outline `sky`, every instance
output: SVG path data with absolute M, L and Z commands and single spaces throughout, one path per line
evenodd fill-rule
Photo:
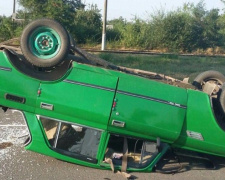
M 126 19 L 128 20 L 132 20 L 136 16 L 142 19 L 147 19 L 149 16 L 149 14 L 153 13 L 157 10 L 158 10 L 162 9 L 166 11 L 175 10 L 179 7 L 182 7 L 183 4 L 189 2 L 196 4 L 201 0 L 195 0 L 108 0 L 108 11 L 107 16 L 108 20 L 118 18 L 121 16 Z M 0 0 L 0 15 L 4 15 L 9 16 L 12 14 L 13 4 L 13 0 Z M 205 0 L 204 2 L 206 6 L 206 9 L 218 8 L 222 10 L 225 6 L 221 1 L 222 0 Z M 102 11 L 104 6 L 104 1 L 106 0 L 82 0 L 83 3 L 88 4 L 97 4 L 98 8 Z M 17 9 L 19 8 L 17 4 Z

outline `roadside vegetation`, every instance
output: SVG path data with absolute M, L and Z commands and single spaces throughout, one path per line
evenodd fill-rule
M 178 79 L 182 80 L 187 77 L 189 77 L 191 82 L 199 73 L 210 70 L 215 70 L 225 74 L 225 61 L 223 57 L 217 57 L 207 56 L 203 57 L 193 56 L 180 56 L 175 54 L 165 55 L 156 55 L 158 56 L 150 55 L 141 55 L 123 54 L 103 53 L 99 53 L 98 56 L 108 61 L 120 66 L 123 66 L 132 68 L 145 70 L 167 75 Z
M 191 4 L 186 4 L 176 10 L 167 13 L 162 10 L 157 11 L 150 15 L 149 19 L 146 22 L 136 17 L 132 22 L 128 22 L 124 19 L 122 17 L 118 19 L 110 21 L 109 23 L 114 25 L 114 28 L 108 32 L 110 38 L 108 45 L 113 48 L 131 48 L 149 50 L 157 50 L 161 52 L 178 52 L 176 53 L 185 52 L 199 53 L 216 54 L 223 53 L 225 34 L 225 14 L 219 14 L 219 9 L 212 9 L 208 12 L 205 8 L 204 1 L 200 1 L 197 5 Z
M 122 17 L 108 21 L 108 25 L 112 25 L 113 28 L 107 30 L 107 49 L 122 49 L 149 50 L 159 52 L 185 53 L 204 54 L 212 55 L 225 53 L 225 12 L 221 12 L 217 9 L 206 10 L 203 0 L 196 4 L 187 3 L 176 10 L 168 12 L 161 10 L 156 11 L 150 14 L 147 20 L 135 17 L 132 21 L 128 21 Z M 11 38 L 20 36 L 23 29 L 29 21 L 42 17 L 55 19 L 62 23 L 76 40 L 77 44 L 84 47 L 100 47 L 102 28 L 102 21 L 100 11 L 96 5 L 85 5 L 79 0 L 18 0 L 19 4 L 23 8 L 17 12 L 17 19 L 21 19 L 18 21 L 12 21 L 11 17 L 0 16 L 0 42 Z M 224 4 L 225 7 L 225 1 L 221 0 Z

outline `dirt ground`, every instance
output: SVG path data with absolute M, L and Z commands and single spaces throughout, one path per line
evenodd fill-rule
M 51 179 L 58 180 L 64 179 L 65 180 L 69 179 L 80 180 L 84 180 L 88 179 L 95 180 L 120 180 L 124 179 L 121 175 L 115 174 L 110 171 L 102 170 L 95 169 L 81 166 L 65 162 L 49 157 L 38 154 L 34 152 L 24 150 L 23 143 L 25 139 L 28 132 L 20 112 L 10 110 L 5 113 L 2 111 L 0 111 L 0 180 L 8 180 L 12 179 L 17 180 L 30 180 L 28 179 L 37 180 L 47 180 Z M 148 179 L 160 180 L 165 179 L 170 180 L 187 180 L 193 179 L 197 180 L 206 179 L 212 180 L 213 179 L 219 180 L 224 179 L 225 171 L 225 159 L 217 157 L 209 157 L 214 161 L 215 169 L 208 169 L 195 159 L 195 160 L 188 158 L 181 158 L 181 162 L 184 168 L 179 173 L 171 174 L 149 173 L 131 173 L 133 179 L 147 180 Z

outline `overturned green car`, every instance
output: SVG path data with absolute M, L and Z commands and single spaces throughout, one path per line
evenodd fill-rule
M 96 168 L 107 169 L 114 167 L 123 171 L 152 171 L 167 151 L 172 148 L 178 148 L 225 157 L 225 124 L 224 120 L 225 102 L 225 91 L 223 85 L 225 78 L 221 73 L 213 71 L 204 72 L 197 77 L 192 85 L 169 77 L 163 77 L 143 71 L 135 71 L 128 68 L 118 67 L 94 57 L 94 63 L 90 61 L 91 56 L 76 47 L 71 37 L 61 25 L 55 21 L 48 19 L 42 19 L 30 23 L 25 29 L 21 38 L 21 46 L 22 54 L 6 46 L 1 46 L 0 57 L 0 104 L 3 109 L 12 108 L 22 111 L 30 132 L 30 137 L 26 142 L 26 149 L 57 158 L 65 161 Z M 75 52 L 82 56 L 71 55 Z M 151 76 L 158 77 L 153 79 L 149 78 Z

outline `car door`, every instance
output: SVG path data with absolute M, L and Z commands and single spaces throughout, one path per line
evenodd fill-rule
M 155 139 L 159 137 L 165 141 L 169 142 L 173 142 L 177 139 L 180 134 L 184 121 L 186 113 L 187 95 L 186 89 L 179 88 L 147 79 L 136 77 L 130 78 L 120 78 L 118 87 L 115 98 L 114 107 L 109 123 L 109 129 L 111 132 L 129 135 L 138 137 Z
M 117 84 L 117 77 L 112 76 L 98 72 L 98 68 L 93 71 L 80 68 L 73 68 L 69 74 L 62 80 L 58 82 L 42 82 L 40 85 L 39 96 L 37 99 L 37 104 L 36 113 L 42 128 L 43 136 L 41 137 L 47 140 L 45 146 L 52 150 L 49 154 L 53 154 L 58 158 L 67 161 L 70 157 L 69 161 L 84 165 L 89 165 L 85 163 L 91 163 L 97 165 L 104 141 L 104 133 L 107 129 L 107 126 L 111 110 Z
M 40 115 L 59 119 L 70 122 L 105 130 L 107 126 L 110 114 L 117 84 L 117 77 L 112 76 L 105 73 L 98 72 L 98 68 L 94 68 L 92 69 L 73 68 L 69 75 L 61 81 L 57 82 L 42 82 L 40 85 L 40 94 L 37 99 L 37 103 L 36 114 Z

